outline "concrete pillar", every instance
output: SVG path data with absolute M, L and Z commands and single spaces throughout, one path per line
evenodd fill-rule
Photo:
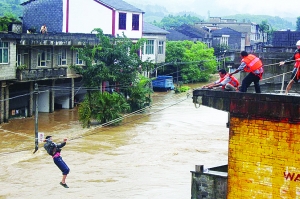
M 51 89 L 50 88 L 49 97 L 49 111 L 50 113 L 54 112 L 55 95 L 55 90 Z M 55 86 L 55 80 L 52 80 L 52 88 L 56 87 Z
M 75 94 L 74 87 L 74 78 L 71 78 L 71 92 L 69 97 L 69 101 L 70 105 L 69 104 L 70 109 L 73 109 L 74 107 L 74 98 Z
M 5 91 L 5 87 L 6 83 L 7 82 L 3 81 L 1 83 L 1 88 L 0 88 L 1 90 L 0 101 L 1 99 L 0 104 L 0 123 L 3 123 L 4 121 L 4 113 L 5 107 L 4 107 Z
M 50 94 L 51 92 L 47 90 L 48 91 L 40 91 L 38 101 L 38 111 L 41 112 L 48 113 L 50 110 Z
M 10 86 L 6 85 L 5 90 L 5 98 L 6 100 L 4 101 L 5 107 L 5 111 L 4 111 L 5 113 L 4 118 L 4 122 L 8 122 L 9 116 L 9 87 Z
M 6 81 L 2 81 L 1 84 L 1 92 L 0 101 L 1 99 L 0 108 L 0 123 L 7 122 L 8 122 L 9 116 L 9 88 L 6 83 Z
M 33 91 L 34 90 L 33 85 L 34 85 L 33 82 L 30 82 L 29 90 L 30 94 L 29 101 L 28 113 L 28 117 L 32 117 L 33 115 L 33 96 L 34 98 Z

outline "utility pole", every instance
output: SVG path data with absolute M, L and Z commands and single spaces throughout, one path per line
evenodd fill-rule
M 179 85 L 178 80 L 179 82 L 179 76 L 178 65 L 177 60 L 178 62 L 177 58 L 175 63 L 177 68 L 177 88 Z
M 34 95 L 35 105 L 35 149 L 33 153 L 35 153 L 38 149 L 38 93 L 39 95 L 38 89 L 38 85 L 39 84 L 35 83 Z

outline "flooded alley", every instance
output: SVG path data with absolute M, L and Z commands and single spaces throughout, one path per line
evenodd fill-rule
M 203 106 L 196 108 L 192 102 L 192 95 L 183 94 L 177 95 L 172 91 L 167 93 L 163 92 L 154 93 L 153 107 L 142 114 L 137 114 L 124 120 L 122 126 L 108 127 L 95 126 L 89 129 L 83 129 L 78 121 L 77 109 L 69 110 L 58 110 L 53 113 L 39 113 L 39 132 L 43 132 L 47 135 L 52 135 L 55 142 L 60 142 L 65 137 L 69 139 L 61 154 L 71 170 L 66 181 L 70 188 L 66 189 L 59 185 L 61 178 L 61 173 L 54 163 L 52 159 L 43 148 L 43 143 L 39 144 L 39 149 L 34 155 L 34 118 L 13 119 L 7 124 L 2 124 L 0 130 L 1 144 L 0 155 L 2 160 L 0 164 L 0 198 L 82 198 L 125 199 L 185 199 L 191 197 L 191 176 L 190 171 L 194 170 L 196 165 L 202 164 L 206 167 L 212 167 L 227 164 L 228 144 L 228 129 L 226 125 L 228 118 L 227 113 Z

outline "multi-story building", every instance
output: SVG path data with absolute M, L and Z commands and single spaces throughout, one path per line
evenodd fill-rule
M 268 48 L 268 50 L 271 50 L 279 52 L 293 52 L 296 48 L 296 43 L 299 39 L 300 41 L 300 31 L 297 31 L 285 30 L 283 31 L 274 31 L 272 37 L 272 48 Z
M 123 33 L 134 42 L 144 36 L 147 41 L 142 52 L 146 52 L 140 57 L 144 60 L 149 58 L 152 62 L 164 62 L 165 56 L 165 44 L 167 31 L 151 26 L 145 25 L 145 29 L 143 29 L 142 18 L 143 12 L 136 8 L 120 0 L 119 1 L 111 0 L 99 1 L 87 0 L 83 1 L 75 0 L 64 0 L 42 1 L 29 0 L 23 3 L 24 9 L 23 24 L 14 24 L 10 26 L 10 32 L 0 34 L 0 70 L 1 68 L 0 81 L 1 85 L 0 92 L 0 123 L 7 121 L 9 118 L 17 116 L 33 116 L 34 108 L 35 85 L 37 84 L 39 93 L 38 108 L 38 112 L 52 112 L 57 108 L 73 108 L 76 101 L 80 100 L 86 91 L 81 88 L 80 77 L 68 66 L 73 65 L 80 65 L 84 66 L 85 64 L 79 57 L 77 51 L 71 47 L 82 47 L 87 44 L 94 45 L 100 43 L 95 34 L 91 34 L 90 31 L 97 26 L 103 30 L 105 34 L 116 37 Z M 85 10 L 87 14 L 86 22 L 94 25 L 85 26 L 83 19 L 76 24 L 75 11 L 79 17 L 75 4 L 84 11 L 88 4 L 91 9 L 95 9 L 102 13 L 100 22 L 94 19 L 90 18 L 89 12 Z M 48 29 L 47 34 L 40 34 L 38 30 L 40 26 L 45 24 Z M 28 28 L 37 32 L 29 34 L 25 33 Z M 153 40 L 153 48 L 148 44 Z
M 152 25 L 143 23 L 143 11 L 129 4 L 122 0 L 63 0 L 41 1 L 29 0 L 21 4 L 24 8 L 23 21 L 23 31 L 35 29 L 37 32 L 41 26 L 45 24 L 49 33 L 59 33 L 63 32 L 68 33 L 90 33 L 96 28 L 101 28 L 104 34 L 115 37 L 124 35 L 129 38 L 134 42 L 136 42 L 143 37 L 148 40 L 145 46 L 152 45 L 153 39 L 149 40 L 149 38 L 153 38 L 153 36 L 160 41 L 160 47 L 156 49 L 163 50 L 158 53 L 152 52 L 151 47 L 149 47 L 150 51 L 146 51 L 154 63 L 164 62 L 165 52 L 164 53 L 165 43 L 165 36 L 168 32 Z M 143 59 L 149 56 L 142 56 Z
M 246 38 L 245 39 L 245 44 L 241 46 L 245 46 L 245 49 L 242 50 L 251 51 L 255 51 L 260 50 L 264 38 L 266 42 L 266 38 L 262 37 L 262 33 L 259 28 L 259 25 L 255 23 L 249 22 L 245 22 L 241 23 L 236 20 L 232 19 L 221 19 L 221 17 L 211 17 L 209 21 L 210 22 L 199 22 L 195 23 L 195 27 L 200 28 L 206 27 L 207 28 L 213 30 L 224 28 L 231 28 L 231 29 L 236 31 L 242 33 L 242 37 Z
M 75 98 L 80 98 L 84 91 L 79 89 L 81 77 L 69 68 L 70 65 L 80 65 L 84 66 L 84 62 L 78 58 L 78 53 L 71 47 L 82 47 L 87 44 L 93 45 L 99 43 L 99 41 L 95 34 L 66 33 L 30 34 L 2 33 L 0 35 L 1 40 L 0 45 L 0 65 L 1 71 L 0 80 L 1 84 L 0 95 L 1 100 L 0 107 L 0 123 L 6 121 L 10 118 L 16 116 L 32 116 L 34 105 L 33 103 L 35 84 L 38 85 L 39 98 L 38 103 L 38 112 L 53 112 L 58 105 L 61 108 L 74 108 Z
M 212 45 L 215 47 L 219 45 L 224 45 L 228 47 L 228 50 L 235 51 L 243 51 L 241 50 L 245 49 L 245 38 L 244 38 L 242 33 L 234 30 L 230 28 L 221 28 L 223 29 L 219 29 L 212 31 L 212 36 L 213 40 Z
M 114 36 L 125 34 L 127 38 L 138 39 L 142 37 L 143 23 L 143 11 L 121 0 L 59 0 L 43 1 L 29 0 L 21 4 L 24 8 L 23 21 L 23 30 L 34 28 L 38 31 L 43 24 L 46 24 L 48 31 L 51 32 L 80 33 L 90 33 L 96 28 L 101 28 L 105 34 L 108 34 Z
M 143 29 L 143 38 L 147 40 L 142 50 L 142 61 L 150 60 L 151 61 L 155 63 L 160 63 L 165 62 L 166 39 L 166 35 L 170 33 L 169 32 L 165 30 L 146 22 L 144 22 Z
M 211 32 L 201 28 L 202 29 L 195 28 L 195 27 L 191 25 L 184 24 L 180 26 L 172 28 L 169 30 L 167 30 L 171 33 L 167 35 L 167 39 L 171 41 L 189 40 L 192 41 L 200 41 L 206 44 L 209 48 L 212 47 L 212 37 Z

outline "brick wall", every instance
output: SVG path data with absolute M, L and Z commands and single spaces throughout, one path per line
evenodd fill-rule
M 62 32 L 63 24 L 63 1 L 61 0 L 39 0 L 37 1 L 32 1 L 29 3 L 23 6 L 24 7 L 23 18 L 23 32 L 25 32 L 29 29 L 33 27 L 35 28 L 38 33 L 40 31 L 40 27 L 45 23 L 49 32 Z
M 300 158 L 299 154 L 300 150 L 300 127 L 299 123 L 292 124 L 284 121 L 273 121 L 262 118 L 260 119 L 250 119 L 230 117 L 230 135 L 228 173 L 228 198 L 289 198 L 300 198 L 300 166 L 299 164 Z
M 232 92 L 214 91 L 198 89 L 193 91 L 193 101 L 198 102 L 197 98 L 202 97 L 202 104 L 211 107 L 229 112 L 229 141 L 228 174 L 228 188 L 227 199 L 254 198 L 282 198 L 291 199 L 300 198 L 300 130 L 300 96 L 294 96 Z

